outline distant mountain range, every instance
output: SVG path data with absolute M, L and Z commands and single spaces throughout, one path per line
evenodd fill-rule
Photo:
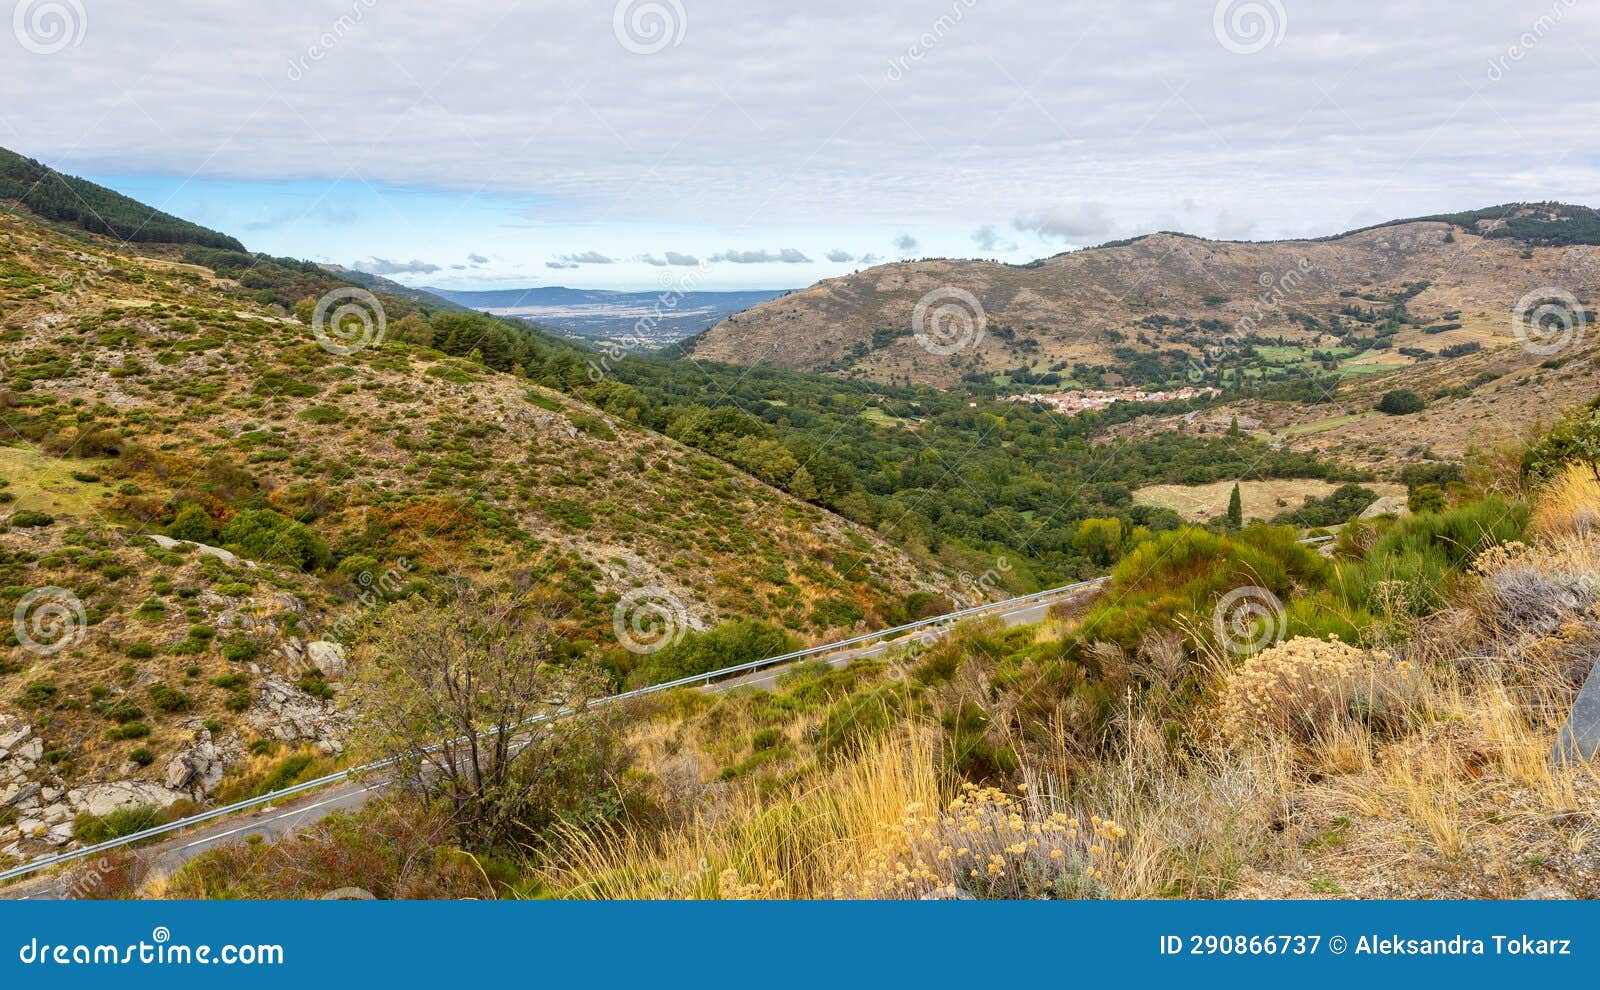
M 1219 241 L 1159 232 L 1018 265 L 935 258 L 886 264 L 822 282 L 731 316 L 686 345 L 698 359 L 831 373 L 899 384 L 1156 384 L 1264 371 L 1368 372 L 1516 344 L 1512 321 L 1519 302 L 1555 288 L 1591 310 L 1600 293 L 1600 216 L 1593 208 L 1555 203 L 1522 203 L 1388 223 L 1315 240 L 1264 242 Z
M 550 330 L 582 340 L 606 342 L 637 350 L 658 348 L 692 337 L 738 312 L 788 294 L 789 290 L 705 291 L 678 292 L 670 288 L 644 292 L 579 289 L 553 286 L 483 291 L 459 291 L 428 287 L 425 291 L 459 305 L 492 314 L 523 319 Z

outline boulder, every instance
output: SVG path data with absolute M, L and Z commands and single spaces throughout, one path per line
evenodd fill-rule
M 121 781 L 92 785 L 70 791 L 66 794 L 67 803 L 76 811 L 103 817 L 120 808 L 144 806 L 153 806 L 164 809 L 188 797 L 183 793 L 153 783 L 138 781 Z
M 311 663 L 330 681 L 342 680 L 346 673 L 348 665 L 344 647 L 340 643 L 329 641 L 316 641 L 306 645 L 306 653 Z
M 147 534 L 149 539 L 165 549 L 176 549 L 185 545 L 193 547 L 196 553 L 217 558 L 230 566 L 242 566 L 249 569 L 255 569 L 259 566 L 253 561 L 245 560 L 228 551 L 218 547 L 178 540 L 159 534 Z

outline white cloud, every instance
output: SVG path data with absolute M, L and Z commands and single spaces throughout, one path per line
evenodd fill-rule
M 415 259 L 408 262 L 400 262 L 375 257 L 367 260 L 354 262 L 350 267 L 357 271 L 382 276 L 413 274 L 427 274 L 437 272 L 441 270 L 439 265 L 434 264 Z
M 560 255 L 557 260 L 568 265 L 574 265 L 603 264 L 607 265 L 615 263 L 615 259 L 594 250 Z
M 894 240 L 894 247 L 903 253 L 909 253 L 915 250 L 919 245 L 918 239 L 906 233 L 900 233 Z
M 682 267 L 694 267 L 700 265 L 700 260 L 694 255 L 669 250 L 664 253 L 664 257 L 648 254 L 638 256 L 636 260 L 655 267 L 677 266 Z
M 1600 109 L 1590 52 L 1600 51 L 1600 8 L 1576 4 L 1540 37 L 1530 56 L 1495 68 L 1551 1 L 1431 0 L 1382 5 L 1289 3 L 1281 41 L 1254 56 L 1231 53 L 1213 35 L 1213 3 L 1149 0 L 1134 13 L 1108 0 L 983 0 L 893 81 L 885 74 L 948 4 L 895 0 L 878 3 L 747 1 L 728 11 L 691 15 L 680 44 L 643 58 L 616 43 L 609 4 L 456 0 L 447 17 L 426 0 L 384 0 L 315 60 L 297 64 L 350 4 L 281 7 L 240 0 L 167 0 L 158 19 L 136 4 L 95 3 L 80 47 L 46 58 L 0 53 L 1 144 L 70 171 L 108 176 L 162 174 L 225 182 L 341 179 L 388 189 L 436 189 L 523 197 L 557 248 L 528 249 L 531 270 L 569 243 L 605 243 L 632 257 L 650 244 L 588 237 L 601 223 L 672 226 L 704 250 L 738 236 L 775 244 L 886 243 L 898 230 L 915 230 L 928 251 L 952 250 L 937 228 L 966 232 L 999 218 L 1024 220 L 1022 241 L 1089 242 L 1151 230 L 1181 196 L 1204 205 L 1176 215 L 1187 232 L 1272 237 L 1333 233 L 1354 217 L 1390 218 L 1534 198 L 1600 203 L 1600 179 L 1585 140 Z M 422 225 L 404 241 L 376 240 L 337 255 L 435 256 L 438 231 Z M 525 216 L 474 217 L 469 210 L 450 222 L 491 230 Z M 746 61 L 750 37 L 774 32 L 786 42 Z M 511 249 L 487 238 L 469 242 L 502 260 Z M 324 252 L 311 230 L 303 253 Z M 362 228 L 387 219 L 363 209 Z M 872 232 L 844 240 L 844 226 Z M 264 213 L 253 225 L 290 220 Z
M 834 249 L 829 251 L 824 255 L 829 262 L 838 263 L 846 263 L 854 260 L 854 256 L 850 253 L 841 249 Z
M 738 264 L 751 264 L 774 263 L 794 264 L 811 263 L 812 259 L 799 250 L 792 248 L 785 248 L 775 252 L 767 250 L 729 250 L 711 257 L 711 261 Z
M 1056 206 L 1023 214 L 1013 220 L 1013 227 L 1020 231 L 1035 233 L 1041 237 L 1081 244 L 1108 239 L 1115 228 L 1104 203 L 1087 202 L 1066 206 Z

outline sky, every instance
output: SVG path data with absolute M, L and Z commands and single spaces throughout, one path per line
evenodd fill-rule
M 1600 205 L 1600 4 L 1584 0 L 1316 3 L 1305 0 L 1022 2 L 1018 0 L 426 0 L 305 0 L 289 6 L 244 0 L 5 0 L 13 15 L 0 47 L 0 144 L 233 235 L 255 250 L 359 267 L 411 284 L 463 289 L 542 285 L 646 289 L 693 270 L 698 288 L 788 288 L 903 257 L 983 257 L 1018 262 L 1162 228 L 1230 240 L 1320 236 L 1388 219 L 1535 199 Z

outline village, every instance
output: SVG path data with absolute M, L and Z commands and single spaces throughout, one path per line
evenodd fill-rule
M 1006 397 L 1005 401 L 1043 404 L 1063 413 L 1071 413 L 1104 408 L 1118 401 L 1159 403 L 1173 401 L 1183 401 L 1207 398 L 1219 394 L 1220 390 L 1212 387 L 1185 387 L 1169 390 L 1150 391 L 1129 387 L 1107 389 L 1063 391 L 1046 393 L 1030 393 Z

